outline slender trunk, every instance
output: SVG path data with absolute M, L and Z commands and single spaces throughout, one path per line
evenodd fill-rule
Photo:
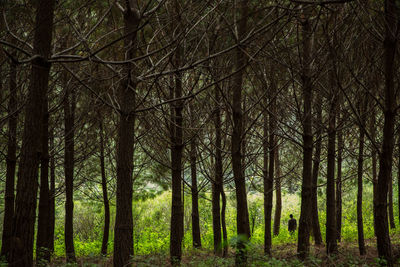
M 389 220 L 390 229 L 395 229 L 394 209 L 393 206 L 393 185 L 392 174 L 390 175 L 389 188 L 388 204 Z
M 318 183 L 319 169 L 321 158 L 322 134 L 322 100 L 321 93 L 319 93 L 316 100 L 317 114 L 317 124 L 318 122 L 316 134 L 315 152 L 313 161 L 312 174 L 312 232 L 314 239 L 315 245 L 322 245 L 323 242 L 320 228 L 318 210 Z
M 298 246 L 297 248 L 298 256 L 301 260 L 305 260 L 309 253 L 309 238 L 312 225 L 311 214 L 312 216 L 312 161 L 313 143 L 312 120 L 312 92 L 311 69 L 312 40 L 313 30 L 309 18 L 310 7 L 305 7 L 304 13 L 304 17 L 301 23 L 302 27 L 302 78 L 303 100 L 303 163 L 302 181 L 301 202 L 301 211 L 299 223 L 298 238 Z
M 196 141 L 194 137 L 193 137 L 191 141 L 191 150 L 190 157 L 191 171 L 192 185 L 191 189 L 192 195 L 192 227 L 193 247 L 196 248 L 201 248 L 201 242 L 200 227 L 199 214 L 198 197 L 199 191 L 198 193 L 197 180 L 197 172 L 196 163 L 197 159 L 196 150 Z
M 225 219 L 226 207 L 227 203 L 226 202 L 226 196 L 222 185 L 221 192 L 222 205 L 221 212 L 221 219 L 223 238 L 223 257 L 227 257 L 228 253 L 228 241 L 226 223 L 226 217 Z
M 385 0 L 385 25 L 386 31 L 383 45 L 384 49 L 384 64 L 385 82 L 384 97 L 385 101 L 384 110 L 384 123 L 382 149 L 379 155 L 379 169 L 377 189 L 377 197 L 375 210 L 376 216 L 376 228 L 378 255 L 386 260 L 388 266 L 393 266 L 393 259 L 392 248 L 389 235 L 387 209 L 387 198 L 389 183 L 391 178 L 392 166 L 392 159 L 394 143 L 395 106 L 395 101 L 394 70 L 397 39 L 396 37 L 398 20 L 397 15 L 397 8 L 395 0 Z
M 275 171 L 275 167 L 276 139 L 275 135 L 276 127 L 276 118 L 275 120 L 276 112 L 276 102 L 275 98 L 276 90 L 275 86 L 276 86 L 274 77 L 271 75 L 270 97 L 271 105 L 270 103 L 269 124 L 269 162 L 268 177 L 264 193 L 266 193 L 266 206 L 267 210 L 265 211 L 266 215 L 265 228 L 265 241 L 264 252 L 269 255 L 271 254 L 272 239 L 271 232 L 272 207 L 273 203 L 273 186 Z
M 281 220 L 282 200 L 281 191 L 281 172 L 279 154 L 279 147 L 276 147 L 275 159 L 276 171 L 275 182 L 276 198 L 276 202 L 274 218 L 274 234 L 275 236 L 279 235 L 280 226 Z
M 182 254 L 183 224 L 184 213 L 183 212 L 182 189 L 182 154 L 184 145 L 183 142 L 183 101 L 175 101 L 173 104 L 173 111 L 171 114 L 172 129 L 171 142 L 172 143 L 171 154 L 172 182 L 172 198 L 171 221 L 170 250 L 170 258 L 172 265 L 179 265 L 181 260 Z M 177 99 L 182 97 L 182 73 L 180 71 L 174 75 L 174 81 L 173 98 Z M 178 68 L 182 62 L 182 54 L 183 52 L 181 44 L 177 44 L 176 50 L 173 59 L 173 67 Z M 174 0 L 174 13 L 177 17 L 173 18 L 180 22 L 180 5 L 178 0 Z M 178 27 L 178 25 L 174 23 L 174 27 Z
M 35 29 L 33 49 L 35 55 L 40 55 L 36 59 L 32 61 L 32 66 L 29 90 L 25 108 L 24 130 L 18 171 L 17 192 L 15 204 L 15 211 L 13 219 L 12 242 L 8 257 L 9 266 L 16 266 L 27 267 L 33 265 L 33 250 L 38 182 L 38 169 L 41 151 L 41 130 L 44 100 L 47 93 L 48 83 L 49 78 L 50 64 L 47 60 L 51 51 L 51 46 L 54 10 L 55 0 L 39 0 L 37 3 Z
M 358 159 L 357 182 L 358 186 L 357 197 L 357 221 L 358 237 L 359 251 L 360 255 L 365 255 L 366 253 L 364 238 L 363 223 L 362 205 L 363 193 L 363 165 L 364 143 L 364 139 L 365 133 L 364 129 L 365 125 L 365 115 L 366 103 L 367 96 L 365 96 L 365 99 L 361 109 L 361 116 L 362 120 L 359 129 L 359 144 Z
M 49 133 L 50 145 L 51 156 L 50 157 L 50 180 L 49 201 L 49 220 L 47 236 L 48 238 L 48 244 L 50 252 L 53 253 L 54 251 L 54 241 L 55 219 L 55 167 L 54 146 L 54 133 L 52 128 Z
M 181 237 L 183 241 L 184 240 L 185 229 L 184 218 L 185 197 L 185 183 L 184 172 L 182 171 L 182 203 L 182 212 L 183 216 L 182 220 Z M 184 243 L 185 242 L 182 241 L 182 245 L 183 249 L 185 248 Z
M 114 241 L 114 249 L 113 264 L 115 267 L 120 266 L 131 266 L 131 258 L 134 253 L 133 238 L 132 196 L 132 180 L 133 166 L 135 126 L 135 117 L 134 113 L 137 80 L 136 76 L 136 68 L 134 64 L 129 62 L 123 66 L 124 79 L 118 88 L 118 99 L 120 107 L 119 118 L 116 160 L 117 170 L 116 214 L 115 220 Z M 126 9 L 124 13 L 124 32 L 125 60 L 130 60 L 136 56 L 137 44 L 137 30 L 140 22 L 139 13 L 136 6 L 135 1 L 126 1 Z
M 49 172 L 49 131 L 48 129 L 49 123 L 48 100 L 46 96 L 44 107 L 44 111 L 42 131 L 42 153 L 40 171 L 40 190 L 39 201 L 38 222 L 38 226 L 36 244 L 36 262 L 37 266 L 46 266 L 50 260 L 51 255 L 48 241 L 49 241 L 48 233 L 50 220 L 49 215 L 50 210 L 49 183 L 48 170 Z
M 399 224 L 400 222 L 400 131 L 397 133 L 399 134 L 398 139 L 398 160 L 397 173 L 398 189 L 398 208 Z
M 104 149 L 105 151 L 104 145 L 105 147 L 104 141 L 103 122 L 101 117 L 101 119 L 99 124 L 100 140 L 100 163 L 102 182 L 101 181 L 102 187 L 103 197 L 104 211 L 105 215 L 104 216 L 104 223 L 102 243 L 101 251 L 101 255 L 107 255 L 108 241 L 109 237 L 110 217 L 110 210 L 109 203 L 107 186 L 107 182 L 105 170 L 105 160 Z
M 6 176 L 5 189 L 3 230 L 2 239 L 1 256 L 7 256 L 10 248 L 10 239 L 12 235 L 12 227 L 14 212 L 14 197 L 15 173 L 17 158 L 16 159 L 17 143 L 17 121 L 18 117 L 17 110 L 17 80 L 16 76 L 17 72 L 15 63 L 11 61 L 10 66 L 9 88 L 10 94 L 8 108 L 9 115 L 10 117 L 8 121 L 8 137 L 6 163 Z
M 221 147 L 222 143 L 221 138 L 221 119 L 220 100 L 221 100 L 218 88 L 215 88 L 216 107 L 214 119 L 214 123 L 216 136 L 215 143 L 215 176 L 214 180 L 212 184 L 212 203 L 213 225 L 214 253 L 217 255 L 221 255 L 222 251 L 221 240 L 221 223 L 220 202 L 221 188 L 223 180 L 223 171 L 222 160 Z
M 174 115 L 174 135 L 172 138 L 171 158 L 172 176 L 172 199 L 171 230 L 170 251 L 171 263 L 174 265 L 180 263 L 182 252 L 183 215 L 182 188 L 182 152 L 183 148 L 182 137 L 182 108 L 181 104 L 176 103 Z M 175 98 L 180 98 L 182 95 L 182 90 L 180 78 L 176 78 L 175 83 Z
M 73 222 L 73 210 L 74 206 L 73 199 L 73 191 L 74 169 L 74 153 L 75 133 L 74 129 L 75 115 L 75 92 L 69 88 L 66 88 L 66 92 L 64 102 L 64 111 L 65 127 L 64 131 L 65 141 L 64 164 L 65 182 L 65 192 L 66 196 L 65 209 L 65 244 L 66 256 L 67 262 L 76 262 L 76 259 L 74 245 Z
M 219 256 L 221 256 L 222 252 L 221 239 L 221 232 L 220 201 L 220 194 L 219 187 L 217 183 L 218 182 L 213 182 L 212 185 L 212 205 L 213 227 L 213 233 L 214 249 L 214 253 Z M 216 165 L 216 172 L 218 167 Z
M 244 167 L 242 164 L 242 150 L 241 152 L 243 133 L 243 120 L 242 101 L 243 79 L 244 68 L 246 63 L 246 56 L 242 47 L 236 49 L 236 54 L 234 59 L 236 73 L 233 77 L 232 84 L 232 89 L 233 93 L 232 100 L 232 109 L 233 129 L 231 141 L 232 164 L 235 186 L 237 205 L 237 228 L 238 240 L 236 252 L 235 263 L 238 266 L 242 266 L 247 264 L 247 257 L 246 244 L 250 236 L 250 232 L 249 217 L 247 201 L 246 184 L 244 174 Z M 244 0 L 239 2 L 239 8 L 241 15 L 238 24 L 238 39 L 241 40 L 246 32 L 248 16 L 248 0 Z
M 268 157 L 268 150 L 269 152 L 268 143 L 268 112 L 266 108 L 263 112 L 263 169 L 263 186 L 264 208 L 264 254 L 268 254 L 268 244 L 270 239 L 270 224 L 267 223 L 270 222 L 270 215 L 269 211 L 270 211 L 268 200 L 268 191 L 272 189 L 269 188 L 268 169 L 269 162 Z M 268 99 L 266 98 L 265 102 L 268 103 Z
M 343 138 L 343 133 L 341 129 L 337 132 L 338 148 L 337 168 L 336 189 L 336 224 L 337 238 L 338 242 L 341 242 L 342 216 L 342 172 L 343 150 L 344 143 Z M 340 118 L 340 106 L 339 109 L 338 118 Z
M 376 212 L 375 210 L 377 199 L 377 152 L 374 146 L 372 144 L 371 148 L 372 170 L 372 174 L 373 194 L 373 216 L 374 232 L 375 237 L 376 235 Z M 376 119 L 375 121 L 376 115 L 375 110 L 373 110 L 373 111 L 370 118 L 371 118 L 370 125 L 371 139 L 372 139 L 374 143 L 376 139 Z
M 331 89 L 331 99 L 328 122 L 328 147 L 327 170 L 327 179 L 326 192 L 327 196 L 326 203 L 326 244 L 327 254 L 336 253 L 337 251 L 337 242 L 336 214 L 335 191 L 335 158 L 336 128 L 336 123 L 337 101 L 337 95 L 335 89 Z M 335 86 L 332 82 L 330 86 Z
M 213 182 L 212 189 L 212 202 L 213 222 L 214 244 L 214 253 L 217 255 L 221 255 L 222 251 L 221 234 L 221 216 L 226 214 L 221 214 L 220 205 L 220 199 L 223 180 L 223 174 L 222 157 L 221 148 L 222 144 L 221 133 L 221 113 L 220 104 L 221 98 L 217 87 L 215 89 L 216 107 L 214 119 L 214 123 L 216 136 L 215 145 L 215 178 Z
M 246 161 L 246 134 L 245 132 L 246 128 L 246 124 L 248 120 L 248 115 L 246 111 L 245 113 L 242 113 L 242 128 L 241 149 L 241 154 L 242 164 L 241 162 L 243 173 L 243 177 L 247 176 L 246 175 L 245 171 Z M 245 107 L 244 108 L 248 105 L 246 105 L 246 101 L 247 97 L 245 95 L 242 99 L 242 107 Z M 243 108 L 242 109 L 242 111 L 243 112 Z

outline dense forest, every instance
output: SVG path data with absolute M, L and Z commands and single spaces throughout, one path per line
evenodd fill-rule
M 0 266 L 305 266 L 400 266 L 400 121 L 397 116 L 400 108 L 400 1 L 395 0 L 100 0 L 1 0 L 0 5 L 0 228 L 1 241 Z

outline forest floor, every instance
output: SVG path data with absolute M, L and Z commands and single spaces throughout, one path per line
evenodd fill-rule
M 254 246 L 249 250 L 248 259 L 248 266 L 270 266 L 272 267 L 309 266 L 381 266 L 385 264 L 377 259 L 376 239 L 369 239 L 365 241 L 367 253 L 365 256 L 360 256 L 357 242 L 346 242 L 344 241 L 339 244 L 339 251 L 337 255 L 328 257 L 325 252 L 325 246 L 311 246 L 311 256 L 306 263 L 300 262 L 296 256 L 297 243 L 290 243 L 273 246 L 272 254 L 272 258 L 263 255 L 263 248 L 260 246 Z M 226 258 L 215 257 L 211 251 L 203 249 L 187 251 L 182 258 L 182 266 L 204 267 L 209 266 L 234 266 L 234 249 L 230 250 Z M 76 264 L 66 264 L 64 259 L 60 258 L 54 260 L 50 266 L 55 267 L 70 267 L 74 266 L 91 267 L 97 266 L 108 267 L 112 267 L 112 258 L 92 257 L 81 257 Z M 148 255 L 138 255 L 133 258 L 133 266 L 143 267 L 158 266 L 171 266 L 169 262 L 168 255 L 162 254 L 152 254 Z M 400 236 L 392 237 L 393 254 L 396 260 L 395 266 L 400 266 Z

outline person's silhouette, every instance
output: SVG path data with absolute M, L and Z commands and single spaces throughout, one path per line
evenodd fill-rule
M 288 222 L 288 229 L 290 233 L 290 234 L 294 234 L 295 230 L 296 232 L 297 227 L 297 223 L 296 219 L 294 219 L 292 214 L 290 214 L 290 220 Z

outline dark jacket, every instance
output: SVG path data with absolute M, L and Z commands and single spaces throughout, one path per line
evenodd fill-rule
M 292 232 L 296 230 L 297 228 L 297 223 L 296 219 L 293 218 L 289 220 L 288 224 L 288 228 L 289 232 Z

